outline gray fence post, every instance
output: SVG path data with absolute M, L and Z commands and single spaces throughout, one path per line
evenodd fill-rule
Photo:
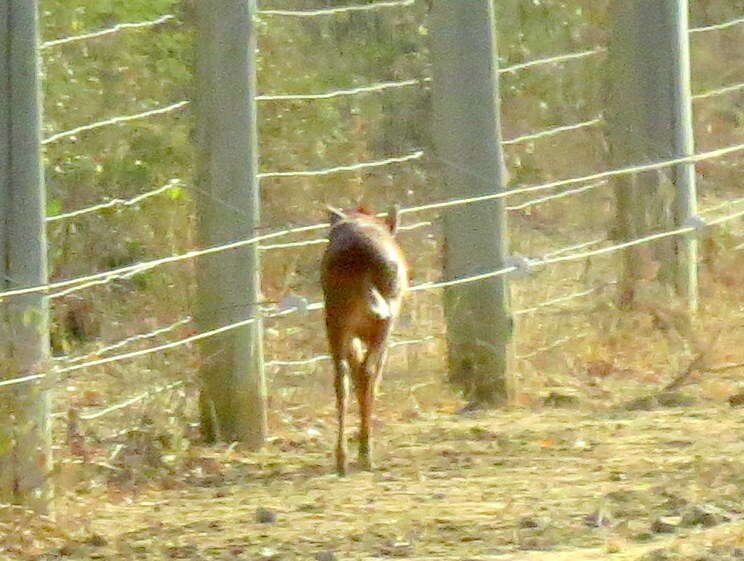
M 672 44 L 671 57 L 674 107 L 673 136 L 674 157 L 691 156 L 695 151 L 692 112 L 691 75 L 691 65 L 689 41 L 689 11 L 688 0 L 674 0 L 669 6 L 672 25 L 670 40 Z M 677 258 L 676 269 L 676 282 L 678 291 L 687 304 L 690 313 L 694 314 L 698 308 L 698 236 L 694 233 L 678 239 L 676 247 Z M 676 200 L 675 212 L 677 225 L 683 225 L 697 214 L 697 195 L 694 163 L 683 163 L 675 166 Z
M 257 173 L 257 149 L 255 54 L 256 43 L 254 18 L 256 14 L 255 0 L 200 0 L 194 3 L 196 21 L 196 116 L 198 160 L 198 231 L 201 246 L 209 246 L 252 237 L 259 222 L 260 200 Z M 258 303 L 260 291 L 258 246 L 250 246 L 202 257 L 197 261 L 198 302 L 197 318 L 200 330 L 208 330 L 253 317 L 254 323 L 203 341 L 201 373 L 203 386 L 200 400 L 202 427 L 207 440 L 241 441 L 255 448 L 264 444 L 267 430 L 265 382 L 263 368 L 262 325 Z
M 656 2 L 641 0 L 615 0 L 611 6 L 612 24 L 609 54 L 609 95 L 607 116 L 613 164 L 617 166 L 650 162 L 691 155 L 694 151 L 691 110 L 689 49 L 686 0 L 660 0 Z M 661 172 L 646 172 L 633 177 L 622 177 L 616 184 L 618 199 L 618 232 L 623 239 L 630 239 L 653 231 L 677 227 L 696 214 L 696 196 L 694 164 L 681 164 Z M 692 313 L 697 309 L 697 242 L 695 233 L 669 242 L 655 244 L 655 257 L 661 264 L 661 279 L 676 286 Z M 627 301 L 631 301 L 638 271 L 647 270 L 643 262 L 649 260 L 652 253 L 644 248 L 630 248 L 626 253 L 621 289 Z
M 448 196 L 455 198 L 503 191 L 506 181 L 501 144 L 500 113 L 494 8 L 492 0 L 434 0 L 431 16 L 431 43 L 433 63 L 433 104 L 436 159 L 442 165 Z M 484 404 L 501 404 L 507 399 L 507 366 L 512 329 L 507 280 L 503 275 L 481 281 L 445 288 L 445 301 L 450 381 L 464 390 L 467 399 Z M 450 279 L 503 268 L 507 247 L 505 207 L 503 199 L 449 208 L 444 215 L 445 248 L 444 253 L 445 276 Z
M 0 8 L 0 275 L 0 290 L 42 285 L 47 282 L 47 256 L 45 226 L 45 192 L 41 165 L 40 138 L 41 105 L 40 100 L 37 0 L 6 0 Z M 51 463 L 50 458 L 49 394 L 46 383 L 32 382 L 0 388 L 0 501 L 21 504 L 40 512 L 48 512 L 51 493 L 47 480 Z M 8 298 L 0 304 L 5 329 L 0 329 L 1 378 L 11 378 L 46 370 L 49 352 L 48 335 L 48 300 L 41 292 Z

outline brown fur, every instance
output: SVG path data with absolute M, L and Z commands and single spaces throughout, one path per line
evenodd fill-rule
M 385 357 L 387 341 L 399 311 L 402 297 L 408 285 L 408 273 L 404 256 L 394 237 L 397 226 L 397 210 L 392 211 L 385 220 L 377 219 L 368 209 L 360 208 L 342 213 L 332 212 L 329 243 L 322 260 L 322 284 L 326 306 L 326 328 L 335 371 L 335 382 L 338 422 L 338 438 L 336 452 L 336 462 L 339 475 L 344 475 L 347 470 L 345 427 L 348 387 L 347 374 L 351 375 L 360 408 L 361 422 L 359 453 L 360 463 L 365 469 L 372 469 L 370 427 L 376 388 L 380 378 Z

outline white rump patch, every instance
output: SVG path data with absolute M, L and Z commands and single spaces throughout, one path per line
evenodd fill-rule
M 368 292 L 368 303 L 370 311 L 381 319 L 390 319 L 393 315 L 393 311 L 390 304 L 373 285 Z

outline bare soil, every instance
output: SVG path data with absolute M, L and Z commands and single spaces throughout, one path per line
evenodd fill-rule
M 377 426 L 377 469 L 373 473 L 356 471 L 342 480 L 332 474 L 333 409 L 327 406 L 312 424 L 296 423 L 257 454 L 234 447 L 192 447 L 176 469 L 154 469 L 152 478 L 130 485 L 122 480 L 59 499 L 55 522 L 35 519 L 6 537 L 6 555 L 13 559 L 232 560 L 436 559 L 526 561 L 588 560 L 592 559 L 722 561 L 744 558 L 744 409 L 724 405 L 630 411 L 621 407 L 596 411 L 558 408 L 518 409 L 458 414 L 452 404 L 442 404 L 438 411 L 424 414 L 411 407 L 398 416 L 384 415 Z

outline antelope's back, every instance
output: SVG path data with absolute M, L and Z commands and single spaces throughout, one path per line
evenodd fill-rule
M 407 266 L 403 254 L 394 237 L 384 223 L 372 217 L 361 216 L 343 220 L 332 227 L 322 264 L 322 283 L 327 305 L 339 305 L 354 298 L 365 297 L 368 290 L 373 286 L 385 300 L 398 300 L 407 287 Z

